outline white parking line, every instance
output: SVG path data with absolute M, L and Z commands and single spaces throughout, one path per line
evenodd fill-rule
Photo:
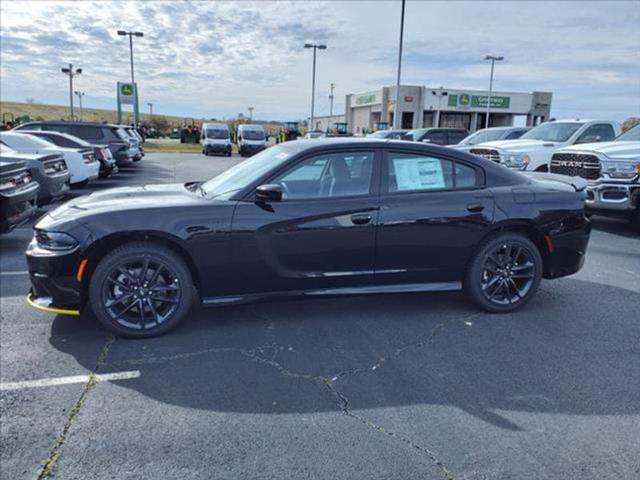
M 28 388 L 55 386 L 79 383 L 87 383 L 91 377 L 90 375 L 78 375 L 76 376 L 71 376 L 55 378 L 46 378 L 42 379 L 16 382 L 10 382 L 0 383 L 0 391 L 5 391 L 18 390 Z M 94 376 L 96 382 L 131 379 L 140 377 L 142 373 L 138 370 L 128 371 L 103 374 L 99 374 Z
M 30 273 L 27 271 L 9 271 L 5 272 L 0 272 L 0 276 L 12 276 L 23 275 L 27 275 Z

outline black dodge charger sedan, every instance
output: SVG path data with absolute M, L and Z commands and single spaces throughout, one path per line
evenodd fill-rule
M 287 142 L 270 148 L 208 181 L 111 189 L 69 201 L 40 219 L 26 254 L 32 286 L 28 299 L 30 305 L 47 311 L 78 315 L 89 307 L 106 327 L 123 336 L 142 337 L 167 332 L 185 318 L 196 295 L 206 307 L 276 297 L 456 290 L 463 288 L 479 307 L 491 312 L 510 312 L 533 297 L 541 279 L 570 275 L 582 267 L 591 227 L 584 213 L 585 181 L 551 174 L 521 174 L 479 157 L 437 146 L 380 139 L 326 139 Z

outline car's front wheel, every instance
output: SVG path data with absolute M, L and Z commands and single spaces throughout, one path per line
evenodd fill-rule
M 503 233 L 490 238 L 483 243 L 474 257 L 468 269 L 465 281 L 465 289 L 476 303 L 482 308 L 490 312 L 501 313 L 513 311 L 528 302 L 535 293 L 540 283 L 543 267 L 543 262 L 539 251 L 533 242 L 520 234 L 512 233 Z
M 139 338 L 160 335 L 176 327 L 186 316 L 191 306 L 193 297 L 193 283 L 189 270 L 180 256 L 166 247 L 150 243 L 134 242 L 119 247 L 105 256 L 99 263 L 92 276 L 90 286 L 90 304 L 98 320 L 108 329 L 122 336 Z

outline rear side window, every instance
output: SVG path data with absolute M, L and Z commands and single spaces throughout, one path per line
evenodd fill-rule
M 70 133 L 83 139 L 88 140 L 96 140 L 104 138 L 101 127 L 97 126 L 75 125 L 71 127 Z
M 467 134 L 469 133 L 462 131 L 449 131 L 449 144 L 456 144 L 460 142 L 469 135 Z
M 388 192 L 415 192 L 437 190 L 445 190 L 467 188 L 472 188 L 478 185 L 478 177 L 476 169 L 465 164 L 431 156 L 408 153 L 388 153 Z
M 438 145 L 443 145 L 447 144 L 447 137 L 445 131 L 432 131 L 426 133 L 422 140 L 430 140 L 430 144 L 431 143 Z
M 77 143 L 67 138 L 62 136 L 53 135 L 49 135 L 43 134 L 45 135 L 39 135 L 43 138 L 57 145 L 63 147 L 74 148 L 78 148 L 81 146 Z

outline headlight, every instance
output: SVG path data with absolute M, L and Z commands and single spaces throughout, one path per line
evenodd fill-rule
M 525 169 L 529 163 L 530 159 L 527 154 L 515 153 L 505 153 L 500 155 L 500 163 L 504 165 L 509 168 Z
M 72 236 L 62 232 L 53 232 L 40 230 L 36 230 L 34 236 L 37 244 L 40 248 L 53 251 L 64 251 L 73 250 L 80 243 L 74 238 Z
M 632 178 L 640 174 L 640 160 L 605 160 L 601 162 L 601 172 L 607 174 L 612 178 Z

